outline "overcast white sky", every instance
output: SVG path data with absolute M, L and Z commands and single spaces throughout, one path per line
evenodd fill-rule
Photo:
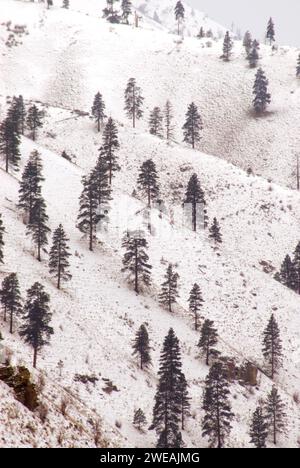
M 277 36 L 277 42 L 282 45 L 290 45 L 300 47 L 300 0 L 188 0 L 188 3 L 196 7 L 201 11 L 205 12 L 213 19 L 229 28 L 233 21 L 244 32 L 248 29 L 259 39 L 263 38 L 265 31 L 267 22 L 270 16 L 274 18 Z

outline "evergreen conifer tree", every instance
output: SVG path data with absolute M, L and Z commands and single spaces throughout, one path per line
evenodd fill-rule
M 43 120 L 44 118 L 44 112 L 38 109 L 36 105 L 32 105 L 29 109 L 27 115 L 26 123 L 28 128 L 31 132 L 32 138 L 34 142 L 36 139 L 37 128 L 42 128 L 44 124 Z
M 160 358 L 159 381 L 155 398 L 155 403 L 153 411 L 153 422 L 151 428 L 156 430 L 158 437 L 157 448 L 176 448 L 182 444 L 180 429 L 181 401 L 181 386 L 180 382 L 182 378 L 182 367 L 179 343 L 178 339 L 175 334 L 173 329 L 171 328 L 164 341 L 162 353 Z
M 92 114 L 95 119 L 97 126 L 98 132 L 100 132 L 102 123 L 106 117 L 105 112 L 105 104 L 101 93 L 99 91 L 95 96 L 92 108 Z
M 151 283 L 151 272 L 152 266 L 148 263 L 149 259 L 147 252 L 148 244 L 142 232 L 138 231 L 128 232 L 124 237 L 122 246 L 126 250 L 123 259 L 123 265 L 122 272 L 128 272 L 129 276 L 129 281 L 134 283 L 134 290 L 139 295 L 141 283 L 147 286 Z
M 260 47 L 258 41 L 254 40 L 250 51 L 248 55 L 248 59 L 250 67 L 252 68 L 256 68 L 259 60 L 259 49 Z
M 295 290 L 298 285 L 297 282 L 297 276 L 295 268 L 290 256 L 288 255 L 287 254 L 281 266 L 280 272 L 275 275 L 275 279 L 277 280 L 287 287 L 291 289 Z
M 107 21 L 114 24 L 119 23 L 120 23 L 121 18 L 118 11 L 116 9 L 115 11 L 114 5 L 115 3 L 121 1 L 119 0 L 106 0 L 107 4 L 105 8 L 103 10 L 103 17 L 107 19 Z
M 82 178 L 83 190 L 79 202 L 80 205 L 78 218 L 78 222 L 77 226 L 80 231 L 85 234 L 88 234 L 89 238 L 89 250 L 93 251 L 94 242 L 96 231 L 97 223 L 101 220 L 98 211 L 98 199 L 99 197 L 97 187 L 97 180 L 93 171 L 89 176 Z
M 219 223 L 218 222 L 216 218 L 214 218 L 213 221 L 213 223 L 209 230 L 209 238 L 210 238 L 214 241 L 215 245 L 223 243 L 222 242 L 222 236 Z
M 251 436 L 250 442 L 257 448 L 261 449 L 266 447 L 266 442 L 268 435 L 268 425 L 265 416 L 261 407 L 257 407 L 253 415 L 250 428 L 250 438 Z
M 45 345 L 49 344 L 50 338 L 54 332 L 52 327 L 49 324 L 51 320 L 51 313 L 49 309 L 50 296 L 45 292 L 44 288 L 40 283 L 36 282 L 27 292 L 27 299 L 24 308 L 24 323 L 21 327 L 20 334 L 24 339 L 26 343 L 30 345 L 33 349 L 33 367 L 36 368 L 37 360 L 37 354 Z
M 105 214 L 103 213 L 108 212 L 109 208 L 109 203 L 111 200 L 111 186 L 109 183 L 109 168 L 105 158 L 100 155 L 98 159 L 97 163 L 93 171 L 92 177 L 95 182 L 95 188 L 97 193 L 98 207 L 100 217 L 99 221 L 104 218 Z
M 54 276 L 57 280 L 57 288 L 60 289 L 62 281 L 68 281 L 73 277 L 69 272 L 69 258 L 71 255 L 69 251 L 68 241 L 69 241 L 65 233 L 62 225 L 60 224 L 58 228 L 54 231 L 53 238 L 53 243 L 49 255 L 49 268 L 50 274 Z
M 197 230 L 198 220 L 197 212 L 200 205 L 205 206 L 205 202 L 204 193 L 201 188 L 199 180 L 197 175 L 193 174 L 189 180 L 185 196 L 184 203 L 191 206 L 192 212 L 192 227 L 194 232 L 198 231 Z
M 250 32 L 248 31 L 246 31 L 243 41 L 243 45 L 245 48 L 246 53 L 246 57 L 249 58 L 249 55 L 251 51 L 252 47 L 252 36 Z
M 199 313 L 201 309 L 203 306 L 204 301 L 202 295 L 199 285 L 195 283 L 190 293 L 189 298 L 189 310 L 193 313 L 194 317 L 194 323 L 195 329 L 197 332 L 199 325 L 199 320 L 200 318 Z
M 132 4 L 131 0 L 122 0 L 121 8 L 122 12 L 122 18 L 124 23 L 128 25 L 129 23 L 128 17 L 132 14 Z
M 170 101 L 168 99 L 167 101 L 164 110 L 164 116 L 165 132 L 166 138 L 168 141 L 172 139 L 174 130 L 173 123 L 174 116 L 173 113 L 173 107 Z
M 21 95 L 18 97 L 13 97 L 13 99 L 10 107 L 8 111 L 8 116 L 9 120 L 13 123 L 14 129 L 15 132 L 19 135 L 24 133 L 25 120 L 26 116 L 26 111 L 23 98 Z
M 135 78 L 131 78 L 128 82 L 125 92 L 125 110 L 129 118 L 132 118 L 133 124 L 134 129 L 136 125 L 136 120 L 140 119 L 143 114 L 142 108 L 144 99 L 142 96 L 141 88 L 137 86 Z
M 159 107 L 155 107 L 151 112 L 150 114 L 149 123 L 149 130 L 150 134 L 161 137 L 163 136 L 163 127 L 162 125 L 163 121 L 163 117 L 161 111 Z
M 63 6 L 61 6 L 65 9 L 69 9 L 70 3 L 70 1 L 68 0 L 63 0 Z
M 266 38 L 269 40 L 270 44 L 271 46 L 274 41 L 275 43 L 275 26 L 272 18 L 270 18 L 268 23 L 267 30 Z
M 257 114 L 260 114 L 266 111 L 267 106 L 271 101 L 271 95 L 268 91 L 268 85 L 269 83 L 267 79 L 263 70 L 260 67 L 257 72 L 254 86 L 253 90 L 254 98 L 253 102 L 254 108 Z
M 159 296 L 159 300 L 160 304 L 168 308 L 169 312 L 173 312 L 173 305 L 178 301 L 176 300 L 179 296 L 178 289 L 178 284 L 179 276 L 177 272 L 176 272 L 171 264 L 168 265 L 167 271 L 165 275 L 165 280 L 161 287 L 161 292 Z
M 183 21 L 184 21 L 185 13 L 185 9 L 181 1 L 179 1 L 176 3 L 175 10 L 175 18 L 177 22 L 178 32 L 178 36 L 180 33 L 180 26 Z
M 201 137 L 199 132 L 203 130 L 203 123 L 197 107 L 193 102 L 188 106 L 188 110 L 186 114 L 186 121 L 183 127 L 184 139 L 183 141 L 191 145 L 194 150 L 196 144 L 200 141 Z
M 146 326 L 142 324 L 136 334 L 135 339 L 133 343 L 133 354 L 134 356 L 138 356 L 141 370 L 148 367 L 152 362 L 150 352 L 149 337 Z
M 142 164 L 138 178 L 138 188 L 141 192 L 147 196 L 148 207 L 151 207 L 151 203 L 153 200 L 158 198 L 159 194 L 158 176 L 155 164 L 150 158 Z
M 20 152 L 19 148 L 20 142 L 20 138 L 18 134 L 15 129 L 15 125 L 13 121 L 8 117 L 0 124 L 0 155 L 4 156 L 5 164 L 5 170 L 8 174 L 10 168 L 15 171 L 19 171 Z
M 276 320 L 273 313 L 264 332 L 263 347 L 263 354 L 267 365 L 270 372 L 270 378 L 274 378 L 275 374 L 277 374 L 282 362 L 282 348 L 280 335 L 280 331 Z
M 2 283 L 1 296 L 1 302 L 4 309 L 4 321 L 6 321 L 7 312 L 9 314 L 10 320 L 9 332 L 12 334 L 13 330 L 14 317 L 21 314 L 22 308 L 20 292 L 18 279 L 16 273 L 11 273 L 4 279 Z
M 274 385 L 271 391 L 268 395 L 265 408 L 269 427 L 269 431 L 273 437 L 273 441 L 274 445 L 277 445 L 278 434 L 282 433 L 284 430 L 286 425 L 286 421 L 285 404 L 283 403 L 278 391 Z
M 203 27 L 201 25 L 200 30 L 198 34 L 197 37 L 198 38 L 200 39 L 205 38 L 206 35 Z
M 4 254 L 3 250 L 5 245 L 4 240 L 5 227 L 4 227 L 2 218 L 2 214 L 0 212 L 0 264 L 4 264 Z
M 7 320 L 7 315 L 8 301 L 9 281 L 9 276 L 11 275 L 7 275 L 3 280 L 1 285 L 0 294 L 1 305 L 3 310 L 3 319 L 5 323 Z
M 208 436 L 211 447 L 223 448 L 225 444 L 226 438 L 229 434 L 231 430 L 231 422 L 234 417 L 229 400 L 230 393 L 228 381 L 221 363 L 215 363 L 211 368 L 205 382 L 205 387 L 203 399 L 203 408 L 205 415 L 202 422 L 202 433 L 203 437 Z
M 299 242 L 296 247 L 293 258 L 292 267 L 292 268 L 290 272 L 291 279 L 290 280 L 292 286 L 299 295 L 300 293 L 300 242 Z
M 32 239 L 37 248 L 37 257 L 38 261 L 41 261 L 41 250 L 44 249 L 45 251 L 45 247 L 48 243 L 48 235 L 51 231 L 47 224 L 49 219 L 46 213 L 46 204 L 44 198 L 40 194 L 34 201 L 32 211 L 32 215 L 27 226 L 27 234 L 32 236 Z
M 133 423 L 134 427 L 138 429 L 140 431 L 142 431 L 145 426 L 146 426 L 147 422 L 144 412 L 139 408 L 134 412 L 134 416 Z
M 29 224 L 32 220 L 33 210 L 34 205 L 36 201 L 41 195 L 41 182 L 45 180 L 42 174 L 42 164 L 41 160 L 40 155 L 35 149 L 30 155 L 29 159 L 24 169 L 20 183 L 19 192 L 19 198 L 18 207 L 24 210 L 28 215 Z
M 190 399 L 188 391 L 188 385 L 184 374 L 182 372 L 181 375 L 179 379 L 179 392 L 181 411 L 181 429 L 184 430 L 185 428 L 185 421 L 186 417 L 190 416 Z
M 229 31 L 227 31 L 224 38 L 223 49 L 223 55 L 222 57 L 224 61 L 230 61 L 230 58 L 232 54 L 233 44 Z
M 200 348 L 201 352 L 205 357 L 207 367 L 209 364 L 211 357 L 216 358 L 220 355 L 220 352 L 215 349 L 215 347 L 218 343 L 218 334 L 216 329 L 214 326 L 214 322 L 208 319 L 204 323 L 201 330 L 201 334 L 198 346 Z
M 118 130 L 116 124 L 112 118 L 109 118 L 104 130 L 103 135 L 103 143 L 100 149 L 100 157 L 104 159 L 107 165 L 109 174 L 109 184 L 112 185 L 112 179 L 114 172 L 121 170 L 119 165 L 118 165 L 116 153 L 120 146 L 118 139 Z

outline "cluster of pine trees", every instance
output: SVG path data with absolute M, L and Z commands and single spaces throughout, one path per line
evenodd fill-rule
M 129 25 L 129 18 L 132 14 L 132 2 L 129 0 L 121 0 L 121 10 L 117 9 L 116 6 L 117 3 L 120 3 L 120 0 L 106 0 L 106 6 L 103 10 L 103 17 L 109 22 L 114 24 L 118 24 L 120 23 Z
M 280 271 L 275 274 L 275 279 L 280 282 L 287 287 L 296 292 L 300 295 L 300 241 L 297 245 L 292 257 L 287 254 L 281 266 Z

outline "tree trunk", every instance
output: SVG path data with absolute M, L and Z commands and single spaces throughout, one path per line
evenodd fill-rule
M 138 251 L 136 241 L 135 244 L 135 291 L 138 295 L 139 293 L 138 276 Z
M 37 350 L 38 349 L 34 348 L 33 363 L 33 367 L 36 368 L 37 358 Z
M 10 334 L 13 334 L 13 310 L 11 310 L 10 313 Z

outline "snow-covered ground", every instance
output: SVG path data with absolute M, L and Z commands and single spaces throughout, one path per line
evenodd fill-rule
M 6 228 L 5 266 L 0 271 L 1 280 L 7 272 L 18 271 L 23 294 L 36 279 L 42 282 L 50 294 L 55 333 L 49 346 L 39 358 L 39 366 L 45 373 L 49 387 L 55 395 L 57 384 L 71 390 L 86 409 L 101 416 L 104 435 L 112 446 L 153 446 L 155 435 L 151 432 L 142 435 L 132 427 L 133 410 L 141 406 L 150 422 L 157 377 L 158 359 L 163 339 L 171 325 L 180 339 L 183 356 L 183 364 L 192 397 L 192 414 L 183 437 L 188 447 L 204 447 L 207 443 L 201 436 L 201 405 L 202 385 L 208 370 L 197 354 L 198 335 L 192 328 L 192 319 L 187 311 L 187 296 L 194 282 L 199 281 L 205 301 L 203 314 L 215 321 L 221 338 L 219 350 L 240 362 L 246 358 L 262 366 L 261 340 L 263 331 L 272 312 L 278 320 L 283 338 L 284 365 L 275 381 L 288 407 L 288 427 L 279 444 L 284 447 L 297 447 L 299 433 L 299 408 L 293 398 L 300 386 L 300 332 L 299 297 L 279 284 L 263 270 L 264 261 L 278 269 L 286 253 L 293 251 L 299 239 L 300 211 L 300 194 L 285 187 L 291 185 L 299 132 L 299 86 L 294 77 L 297 51 L 293 49 L 279 50 L 274 56 L 268 47 L 262 47 L 262 63 L 270 79 L 273 102 L 268 117 L 258 120 L 251 115 L 251 87 L 255 71 L 249 69 L 238 42 L 232 63 L 223 63 L 219 58 L 223 42 L 213 42 L 211 49 L 206 46 L 206 41 L 188 37 L 182 42 L 145 17 L 140 28 L 107 25 L 101 18 L 101 1 L 71 2 L 73 8 L 66 12 L 59 7 L 47 12 L 43 5 L 9 0 L 0 0 L 1 22 L 11 21 L 15 24 L 26 24 L 29 32 L 18 46 L 9 49 L 4 45 L 8 34 L 4 26 L 0 26 L 0 51 L 2 64 L 0 70 L 1 120 L 5 114 L 7 96 L 23 94 L 25 99 L 39 101 L 46 111 L 46 122 L 36 144 L 24 137 L 22 143 L 22 166 L 34 148 L 42 153 L 46 181 L 43 186 L 52 231 L 62 222 L 71 240 L 73 280 L 59 293 L 48 274 L 46 255 L 41 265 L 36 261 L 16 204 L 18 196 L 18 178 L 0 173 L 1 210 Z M 73 109 L 89 112 L 94 95 L 99 89 L 104 95 L 108 113 L 119 123 L 121 171 L 114 180 L 112 209 L 107 232 L 99 232 L 99 244 L 94 253 L 89 252 L 85 241 L 75 227 L 82 176 L 96 161 L 101 139 L 89 117 L 79 116 Z M 155 161 L 160 177 L 162 195 L 169 210 L 161 220 L 153 209 L 154 233 L 148 235 L 150 260 L 153 267 L 153 284 L 148 295 L 138 297 L 129 289 L 120 271 L 122 262 L 121 238 L 126 227 L 144 223 L 137 213 L 144 207 L 143 202 L 131 197 L 141 163 L 150 157 Z M 194 171 L 198 174 L 206 195 L 210 222 L 215 215 L 220 220 L 224 242 L 219 252 L 215 252 L 205 233 L 194 234 L 184 222 L 180 205 L 187 181 Z M 259 388 L 251 390 L 232 384 L 232 403 L 236 416 L 229 444 L 233 447 L 249 447 L 249 421 L 255 407 L 271 388 L 272 382 L 261 374 Z M 147 133 L 148 113 L 156 105 L 163 106 L 168 98 L 174 103 L 176 139 L 170 144 Z M 180 298 L 176 313 L 172 315 L 158 307 L 157 296 L 167 262 L 177 263 L 180 276 Z M 188 149 L 182 143 L 181 129 L 186 108 L 193 99 L 199 105 L 205 125 L 200 152 Z M 145 116 L 134 131 L 123 112 L 123 95 L 125 86 L 130 76 L 135 76 L 145 95 Z M 131 343 L 136 330 L 143 323 L 147 324 L 153 350 L 153 368 L 141 373 L 132 355 Z M 13 350 L 15 361 L 31 366 L 31 350 L 24 345 L 16 333 L 11 337 L 3 325 L 4 344 Z M 98 379 L 97 383 L 85 385 L 74 381 L 75 373 L 94 374 Z M 1 445 L 14 445 L 9 427 L 0 423 Z M 40 428 L 37 445 L 56 445 Z M 66 162 L 60 155 L 64 149 L 76 157 L 76 165 Z M 108 395 L 104 390 L 106 378 L 118 388 Z M 12 405 L 11 396 L 2 386 L 1 391 L 7 395 L 0 404 Z M 248 175 L 241 169 L 249 167 L 266 178 Z M 15 445 L 29 445 L 28 440 L 15 440 Z M 57 364 L 60 359 L 64 364 L 61 377 Z M 156 2 L 149 2 L 154 12 Z

